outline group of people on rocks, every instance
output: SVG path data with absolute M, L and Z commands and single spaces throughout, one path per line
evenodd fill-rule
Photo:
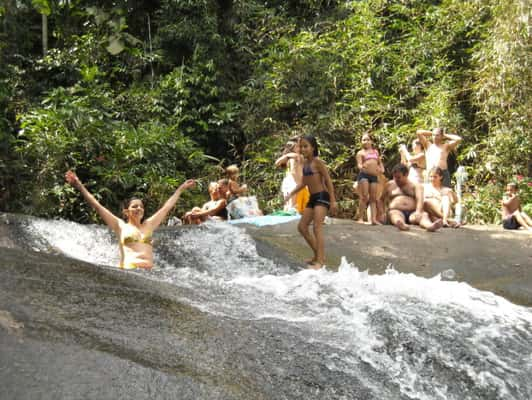
M 225 170 L 227 177 L 214 182 L 210 182 L 208 188 L 210 199 L 208 202 L 204 203 L 202 207 L 195 207 L 184 215 L 183 220 L 184 224 L 199 224 L 206 221 L 207 219 L 224 221 L 228 219 L 228 214 L 227 205 L 238 197 L 246 193 L 248 189 L 246 184 L 239 184 L 239 168 L 235 165 L 230 165 Z
M 374 141 L 368 132 L 362 136 L 362 148 L 356 154 L 357 165 L 359 172 L 353 189 L 359 195 L 358 222 L 364 222 L 368 205 L 367 221 L 375 225 L 389 222 L 401 230 L 409 230 L 408 224 L 416 224 L 432 232 L 443 226 L 458 227 L 460 223 L 451 219 L 452 207 L 459 200 L 451 188 L 450 174 L 448 168 L 448 156 L 462 140 L 459 135 L 445 134 L 442 128 L 437 128 L 432 131 L 417 130 L 417 139 L 412 142 L 412 153 L 403 145 L 398 146 L 402 161 L 392 169 L 393 180 L 387 181 L 379 152 L 374 147 Z
M 355 154 L 359 172 L 353 187 L 359 198 L 358 221 L 378 225 L 388 222 L 402 231 L 408 230 L 410 225 L 418 225 L 428 231 L 433 232 L 445 226 L 458 227 L 459 223 L 451 218 L 452 205 L 459 200 L 451 188 L 450 174 L 447 165 L 449 153 L 455 149 L 462 139 L 457 135 L 444 133 L 443 129 L 437 128 L 432 131 L 418 130 L 410 153 L 404 144 L 399 147 L 402 162 L 393 167 L 391 180 L 386 179 L 381 157 L 370 134 L 366 132 L 362 137 L 362 148 Z M 298 230 L 312 250 L 314 256 L 307 261 L 309 268 L 320 269 L 325 263 L 323 225 L 327 214 L 335 216 L 337 205 L 334 188 L 326 165 L 319 157 L 318 143 L 312 135 L 291 138 L 286 145 L 282 155 L 275 162 L 275 166 L 287 168 L 281 187 L 286 210 L 301 213 Z M 144 220 L 144 204 L 138 197 L 130 199 L 123 210 L 124 220 L 117 217 L 99 203 L 72 171 L 67 171 L 65 178 L 68 183 L 79 190 L 89 205 L 94 208 L 103 220 L 118 235 L 120 252 L 120 269 L 153 268 L 152 233 L 165 219 L 183 192 L 197 184 L 193 179 L 185 181 L 157 212 Z M 227 178 L 208 184 L 210 200 L 201 207 L 195 207 L 184 215 L 183 222 L 190 224 L 199 224 L 209 219 L 224 220 L 228 218 L 228 204 L 247 192 L 247 185 L 238 183 L 239 170 L 235 164 L 226 169 Z M 515 229 L 521 226 L 532 230 L 532 220 L 522 211 L 516 185 L 509 184 L 502 204 L 504 229 Z

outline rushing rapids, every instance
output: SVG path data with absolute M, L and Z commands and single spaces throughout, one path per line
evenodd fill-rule
M 152 271 L 127 272 L 116 269 L 118 251 L 113 234 L 103 227 L 9 215 L 0 218 L 0 381 L 5 399 L 109 398 L 260 399 L 532 399 L 532 310 L 459 282 L 425 279 L 389 269 L 385 275 L 369 275 L 344 258 L 337 271 L 301 269 L 283 260 L 282 254 L 267 258 L 258 254 L 254 240 L 241 228 L 225 224 L 164 228 L 156 233 L 156 266 Z

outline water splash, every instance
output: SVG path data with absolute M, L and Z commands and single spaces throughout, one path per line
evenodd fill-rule
M 369 387 L 379 387 L 379 379 L 386 379 L 398 387 L 404 399 L 523 399 L 532 397 L 529 378 L 532 374 L 532 311 L 528 308 L 517 306 L 491 293 L 477 290 L 464 283 L 442 280 L 441 276 L 427 279 L 389 269 L 385 275 L 370 275 L 344 258 L 337 272 L 326 270 L 297 270 L 285 265 L 279 265 L 258 255 L 254 241 L 240 228 L 224 224 L 206 224 L 198 227 L 167 229 L 157 233 L 156 263 L 159 267 L 150 272 L 137 272 L 147 279 L 163 281 L 194 294 L 182 299 L 203 311 L 238 319 L 262 321 L 280 324 L 300 338 L 301 343 L 329 348 L 322 356 L 328 369 L 354 376 L 365 375 Z M 107 229 L 94 226 L 84 226 L 64 221 L 33 220 L 28 226 L 35 248 L 41 251 L 53 251 L 96 264 L 114 264 L 118 253 L 114 239 Z

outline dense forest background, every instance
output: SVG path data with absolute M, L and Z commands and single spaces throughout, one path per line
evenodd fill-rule
M 282 206 L 279 188 L 283 173 L 272 165 L 288 138 L 297 134 L 313 134 L 320 140 L 321 156 L 329 166 L 339 199 L 340 216 L 353 217 L 357 202 L 350 189 L 357 172 L 355 157 L 363 131 L 372 130 L 388 171 L 399 159 L 398 144 L 411 143 L 417 129 L 440 126 L 464 138 L 449 167 L 465 166 L 469 175 L 466 197 L 469 222 L 496 222 L 504 182 L 518 181 L 524 202 L 532 202 L 532 142 L 529 126 L 531 109 L 530 9 L 528 0 L 369 0 L 347 1 L 321 0 L 162 0 L 158 1 L 0 0 L 0 210 L 50 217 L 61 217 L 90 222 L 98 219 L 73 189 L 64 184 L 64 172 L 71 167 L 104 205 L 119 213 L 120 201 L 135 193 L 147 199 L 149 212 L 157 208 L 185 178 L 199 178 L 200 189 L 185 193 L 176 210 L 176 214 L 207 200 L 206 183 L 223 175 L 223 167 L 235 162 L 241 167 L 242 179 L 253 189 L 266 213 Z

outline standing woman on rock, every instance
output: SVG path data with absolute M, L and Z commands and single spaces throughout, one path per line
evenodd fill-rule
M 143 220 L 144 214 L 144 205 L 141 199 L 135 198 L 130 199 L 125 205 L 123 212 L 126 221 L 119 218 L 102 205 L 96 199 L 85 187 L 74 172 L 69 170 L 65 175 L 65 179 L 70 185 L 79 190 L 89 205 L 94 208 L 106 224 L 115 232 L 119 239 L 120 259 L 119 268 L 126 269 L 134 269 L 138 268 L 151 269 L 153 265 L 152 233 L 164 220 L 175 205 L 184 189 L 185 190 L 195 185 L 195 180 L 188 180 L 182 184 L 160 209 L 147 219 Z
M 362 149 L 357 152 L 356 157 L 357 165 L 359 172 L 357 179 L 357 188 L 359 196 L 358 222 L 364 222 L 364 214 L 369 203 L 371 212 L 370 223 L 374 225 L 379 225 L 383 224 L 378 220 L 377 201 L 378 203 L 377 193 L 379 185 L 378 176 L 384 173 L 384 168 L 378 151 L 374 147 L 374 141 L 368 132 L 362 135 Z
M 310 197 L 302 216 L 298 225 L 298 230 L 313 251 L 313 258 L 308 261 L 309 268 L 315 269 L 319 269 L 325 265 L 325 258 L 323 228 L 324 220 L 329 210 L 333 216 L 336 213 L 337 207 L 336 199 L 332 182 L 326 165 L 318 156 L 319 153 L 317 140 L 312 136 L 305 136 L 300 140 L 301 152 L 305 160 L 302 173 L 303 175 L 302 182 L 297 185 L 292 191 L 286 194 L 284 200 L 286 202 L 305 187 L 309 187 Z M 312 222 L 313 226 L 313 235 L 309 232 L 309 227 Z

